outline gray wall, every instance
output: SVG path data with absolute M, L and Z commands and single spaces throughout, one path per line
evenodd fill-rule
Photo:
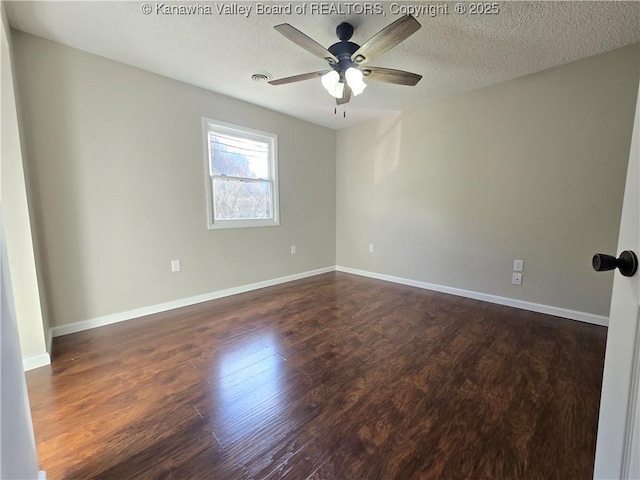
M 413 109 L 337 132 L 337 265 L 599 315 L 608 315 L 613 273 L 594 274 L 589 263 L 595 252 L 614 253 L 616 246 L 639 74 L 639 51 L 636 45 Z M 523 286 L 511 286 L 513 259 L 525 260 Z M 369 243 L 374 244 L 374 254 L 368 253 Z
M 50 329 L 43 305 L 36 264 L 37 260 L 34 249 L 35 232 L 31 220 L 32 209 L 27 196 L 26 167 L 24 163 L 19 120 L 19 108 L 14 87 L 14 57 L 9 26 L 3 2 L 0 7 L 2 21 L 0 66 L 1 82 L 0 115 L 2 119 L 1 126 L 0 197 L 4 218 L 8 260 L 13 282 L 13 290 L 15 294 L 15 311 L 18 322 L 22 354 L 24 355 L 26 368 L 34 368 L 50 363 L 50 359 L 46 349 Z
M 13 32 L 32 186 L 31 194 L 36 206 L 44 274 L 53 326 L 62 325 L 329 266 L 335 265 L 335 132 L 293 118 L 19 32 Z M 204 116 L 279 134 L 280 227 L 222 230 L 206 229 L 205 174 L 201 120 Z M 170 273 L 170 260 L 181 259 L 182 272 Z M 290 255 L 290 245 L 296 244 L 297 255 Z

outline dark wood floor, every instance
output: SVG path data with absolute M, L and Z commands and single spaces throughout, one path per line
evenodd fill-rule
M 606 328 L 340 273 L 328 274 L 55 339 L 53 365 L 29 372 L 27 376 L 40 462 L 49 479 L 282 479 L 591 479 L 606 335 Z

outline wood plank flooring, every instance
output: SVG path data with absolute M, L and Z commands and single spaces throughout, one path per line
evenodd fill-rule
M 330 273 L 307 279 L 54 339 L 54 363 L 26 374 L 41 465 L 51 479 L 333 479 L 591 479 L 606 336 L 606 328 L 340 273 Z

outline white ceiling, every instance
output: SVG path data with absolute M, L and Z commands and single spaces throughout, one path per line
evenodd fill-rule
M 272 26 L 288 22 L 326 47 L 337 41 L 334 28 L 342 21 L 349 21 L 356 28 L 352 41 L 360 45 L 399 16 L 390 13 L 392 2 L 380 2 L 384 14 L 280 15 L 256 14 L 257 2 L 227 2 L 223 5 L 252 6 L 250 16 L 217 13 L 217 7 L 224 2 L 148 2 L 154 11 L 148 16 L 140 12 L 144 1 L 128 2 L 91 1 L 87 2 L 6 2 L 10 23 L 14 28 L 82 50 L 278 111 L 327 127 L 338 129 L 419 104 L 458 94 L 553 67 L 640 41 L 640 2 L 583 2 L 521 1 L 499 2 L 499 15 L 456 14 L 453 2 L 448 3 L 449 13 L 435 16 L 417 16 L 422 28 L 403 43 L 372 61 L 370 65 L 406 70 L 424 75 L 417 87 L 399 86 L 370 81 L 366 91 L 346 105 L 346 116 L 334 114 L 335 100 L 324 91 L 319 79 L 276 87 L 251 80 L 252 73 L 269 72 L 276 78 L 325 69 L 326 64 L 276 32 Z M 156 4 L 210 6 L 213 15 L 164 15 L 156 12 Z M 298 6 L 304 3 L 281 1 L 263 3 Z M 428 2 L 397 2 L 403 5 L 424 6 Z M 347 3 L 333 2 L 333 7 L 346 9 Z M 305 2 L 309 7 L 322 2 Z M 367 2 L 354 2 L 350 4 L 362 6 Z

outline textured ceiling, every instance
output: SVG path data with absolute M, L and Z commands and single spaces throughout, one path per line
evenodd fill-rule
M 471 3 L 466 2 L 467 14 L 455 13 L 455 2 L 332 2 L 265 2 L 261 4 L 297 7 L 340 9 L 347 13 L 292 15 L 258 14 L 258 2 L 148 2 L 153 13 L 146 15 L 141 12 L 144 1 L 130 2 L 38 2 L 6 2 L 11 26 L 17 29 L 79 49 L 294 116 L 327 127 L 338 129 L 389 113 L 543 70 L 640 41 L 640 2 L 529 2 L 523 1 L 499 2 L 499 14 L 470 15 Z M 400 15 L 392 13 L 392 5 L 448 7 L 448 13 L 417 16 L 422 28 L 403 43 L 372 61 L 371 65 L 407 70 L 424 76 L 416 88 L 371 82 L 365 92 L 346 106 L 346 116 L 334 114 L 335 101 L 323 89 L 319 79 L 276 87 L 251 80 L 252 73 L 268 72 L 277 78 L 325 69 L 326 64 L 276 32 L 272 26 L 288 22 L 326 47 L 337 41 L 334 28 L 342 21 L 351 22 L 356 29 L 352 41 L 361 44 Z M 196 6 L 199 15 L 170 15 L 162 13 L 162 5 Z M 220 6 L 251 8 L 250 15 L 219 13 Z M 378 6 L 382 13 L 360 14 L 347 9 L 360 10 L 368 5 Z

